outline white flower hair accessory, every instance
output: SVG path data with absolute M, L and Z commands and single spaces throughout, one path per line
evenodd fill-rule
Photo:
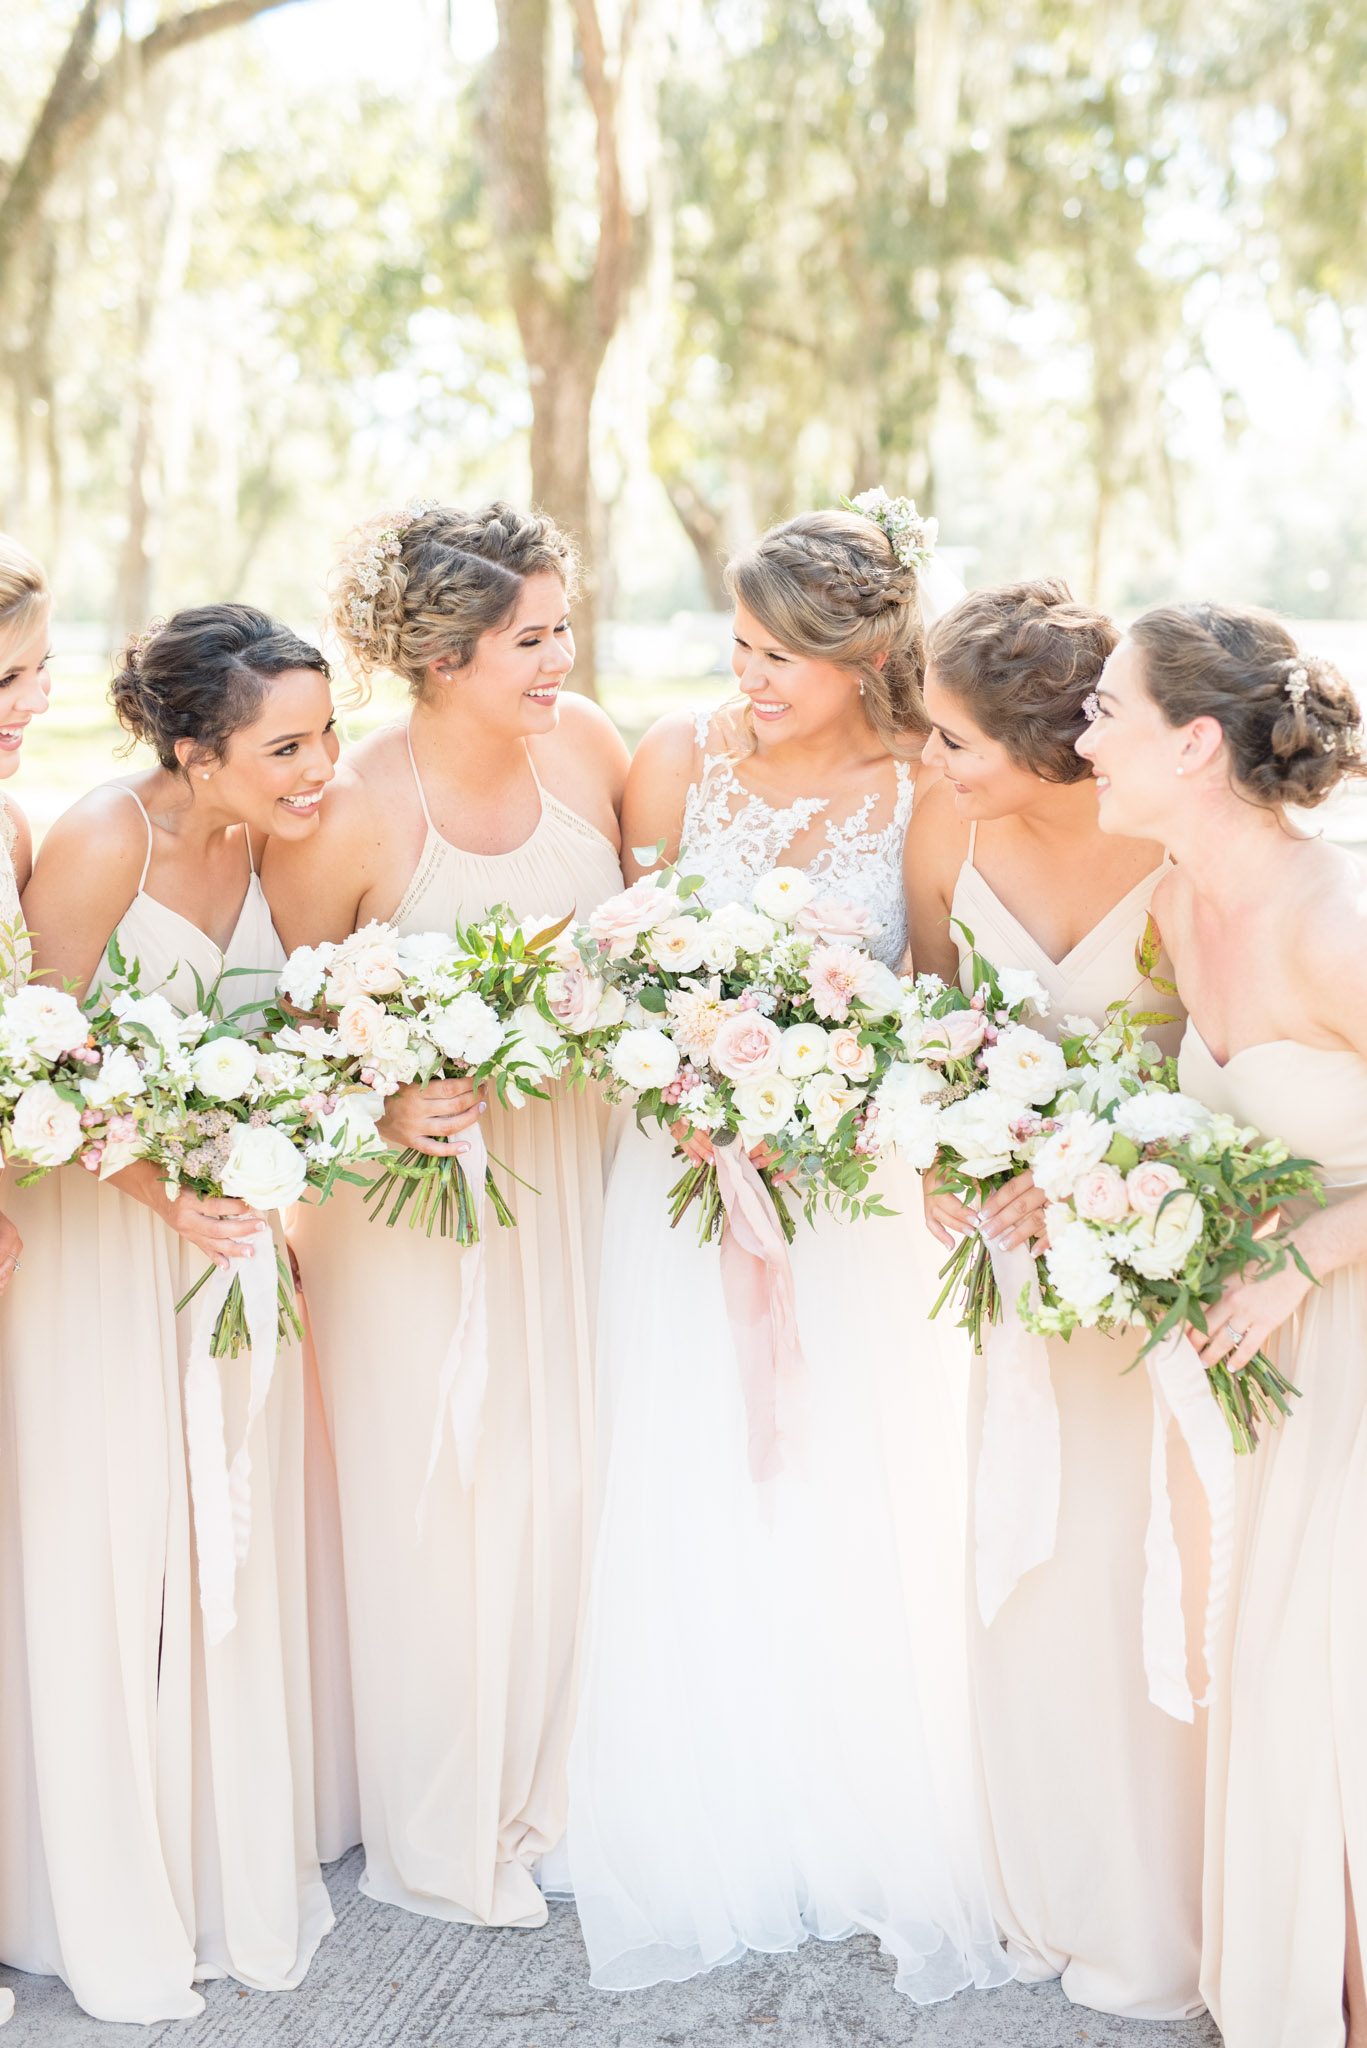
M 1283 686 L 1288 697 L 1297 705 L 1303 702 L 1309 692 L 1309 677 L 1306 667 L 1297 661 L 1291 664 Z
M 360 561 L 355 576 L 356 589 L 349 606 L 352 628 L 358 639 L 367 640 L 374 638 L 373 622 L 370 616 L 374 598 L 378 591 L 384 562 L 400 555 L 403 532 L 436 507 L 438 500 L 416 499 L 408 503 L 394 523 L 380 531 Z
M 938 521 L 918 515 L 914 502 L 904 497 L 893 498 L 880 486 L 861 493 L 853 498 L 842 496 L 841 502 L 844 509 L 857 513 L 879 525 L 887 535 L 896 556 L 903 566 L 915 572 L 924 569 L 931 561 L 938 534 Z
M 1100 706 L 1098 693 L 1093 691 L 1084 698 L 1081 709 L 1084 717 L 1088 724 L 1094 723 L 1100 715 Z

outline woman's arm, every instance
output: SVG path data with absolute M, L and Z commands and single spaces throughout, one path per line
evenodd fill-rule
M 35 973 L 57 988 L 69 987 L 78 998 L 83 998 L 102 960 L 110 937 L 137 894 L 147 851 L 147 826 L 135 805 L 108 784 L 89 793 L 57 820 L 43 842 L 21 901 L 25 922 L 32 936 Z
M 627 881 L 632 884 L 658 865 L 652 849 L 663 840 L 663 859 L 668 863 L 677 860 L 687 792 L 694 777 L 697 753 L 691 713 L 671 713 L 657 722 L 643 738 L 631 763 L 622 802 L 622 865 Z M 637 851 L 649 854 L 644 861 L 636 859 Z
M 955 811 L 953 790 L 941 779 L 918 791 L 904 846 L 903 876 L 912 964 L 917 973 L 937 973 L 947 984 L 958 980 L 959 958 L 950 923 L 955 883 L 967 851 L 969 829 Z

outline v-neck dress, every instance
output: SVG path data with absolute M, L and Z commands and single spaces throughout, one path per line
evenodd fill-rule
M 304 1541 L 303 1392 L 299 1346 L 282 1344 L 266 1406 L 252 1431 L 252 1540 L 236 1580 L 237 1627 L 210 1649 L 201 1628 L 181 1394 L 190 1319 L 174 1307 L 206 1262 L 147 1208 L 73 1163 L 6 1197 L 24 1241 L 23 1271 L 0 1305 L 0 1959 L 25 1971 L 62 1976 L 84 2009 L 99 2018 L 148 2024 L 201 2011 L 195 1979 L 226 1974 L 263 1989 L 296 1986 L 333 1919 L 315 1847 Z M 182 1009 L 195 1005 L 194 971 L 210 987 L 225 967 L 261 969 L 230 982 L 232 1007 L 268 992 L 284 956 L 254 873 L 227 950 L 141 887 L 116 927 L 122 954 Z M 228 1445 L 241 1442 L 250 1359 L 220 1361 Z
M 1242 1460 L 1232 1586 L 1210 1733 L 1202 1989 L 1228 2048 L 1341 2048 L 1345 1939 L 1344 1868 L 1350 1865 L 1360 1931 L 1367 1922 L 1367 1304 L 1367 1260 L 1327 1274 L 1267 1347 L 1302 1394 L 1289 1421 L 1267 1434 L 1255 1458 Z M 1214 1110 L 1284 1139 L 1293 1153 L 1320 1162 L 1330 1205 L 1367 1191 L 1367 1061 L 1351 1050 L 1277 1041 L 1248 1046 L 1220 1065 L 1191 1023 L 1179 1059 L 1182 1088 Z
M 301 1268 L 337 1466 L 365 1870 L 361 1887 L 370 1897 L 441 1919 L 485 1925 L 537 1926 L 547 1918 L 535 1867 L 564 1834 L 568 1748 L 586 1567 L 592 1440 L 592 1345 L 602 1206 L 604 1111 L 596 1091 L 562 1087 L 514 1112 L 491 1100 L 483 1125 L 517 1227 L 487 1226 L 488 1379 L 474 1481 L 463 1487 L 449 1430 L 419 1518 L 444 1358 L 460 1315 L 462 1252 L 446 1239 L 372 1220 L 359 1187 L 342 1187 L 324 1206 L 298 1205 L 290 1230 Z M 617 854 L 603 834 L 542 787 L 540 819 L 527 841 L 508 854 L 478 855 L 456 848 L 436 830 L 415 765 L 416 796 L 426 827 L 422 854 L 391 921 L 401 933 L 446 932 L 504 902 L 519 916 L 585 916 L 623 885 Z
M 1058 1977 L 1072 2002 L 1129 2018 L 1171 2019 L 1199 2012 L 1200 1877 L 1204 1726 L 1181 1724 L 1150 1703 L 1142 1660 L 1141 1608 L 1149 1498 L 1151 1397 L 1143 1370 L 1129 1371 L 1138 1340 L 1082 1330 L 1047 1347 L 1060 1424 L 1061 1484 L 1056 1548 L 1052 1559 L 1027 1572 L 987 1629 L 971 1602 L 970 1641 L 976 1731 L 987 1832 L 998 1885 L 998 1916 L 1025 1979 Z M 1129 997 L 1139 1007 L 1172 1010 L 1173 1002 L 1146 986 L 1137 1000 L 1135 952 L 1162 869 L 1143 879 L 1060 962 L 1054 962 L 991 889 L 974 862 L 975 827 L 951 908 L 995 967 L 1033 970 L 1051 996 L 1051 1014 L 1036 1027 L 1057 1037 L 1071 1014 L 1103 1022 L 1107 1003 Z M 1174 1435 L 1168 1451 L 1189 1641 L 1199 1653 L 1207 1567 L 1206 1508 L 1184 1446 Z M 969 1443 L 975 1483 L 985 1396 L 985 1368 L 978 1359 L 971 1378 Z M 969 946 L 959 933 L 963 986 L 970 985 Z M 1152 1033 L 1171 1042 L 1177 1026 Z

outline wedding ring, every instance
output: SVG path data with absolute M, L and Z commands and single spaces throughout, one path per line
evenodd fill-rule
M 1246 1330 L 1237 1330 L 1231 1326 L 1227 1326 L 1227 1334 L 1236 1349 L 1242 1343 L 1248 1334 Z

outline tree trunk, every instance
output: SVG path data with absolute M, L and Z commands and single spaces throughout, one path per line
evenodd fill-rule
M 710 609 L 718 612 L 729 611 L 732 605 L 723 577 L 725 552 L 724 514 L 708 502 L 687 478 L 675 473 L 662 475 L 662 481 L 671 504 L 695 552 L 699 564 Z

